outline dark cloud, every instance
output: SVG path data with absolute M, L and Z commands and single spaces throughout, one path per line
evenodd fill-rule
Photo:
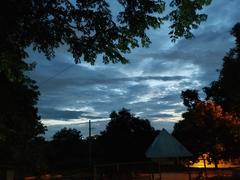
M 155 114 L 149 115 L 149 117 L 160 118 L 171 118 L 175 116 L 171 114 L 159 113 L 160 114 Z
M 39 109 L 40 115 L 43 119 L 55 119 L 64 120 L 66 121 L 70 119 L 75 119 L 82 118 L 95 120 L 96 119 L 107 118 L 104 116 L 105 117 L 101 117 L 98 113 L 98 116 L 91 115 L 91 112 L 87 111 L 71 110 L 59 110 L 51 108 L 41 108 Z
M 85 112 L 77 111 L 69 111 L 65 110 L 65 111 L 58 110 L 51 108 L 41 108 L 39 109 L 41 117 L 45 119 L 59 119 L 63 120 L 74 119 L 78 118 Z
M 154 127 L 158 129 L 165 128 L 170 131 L 172 131 L 174 123 L 181 118 L 181 113 L 186 110 L 180 97 L 181 91 L 188 89 L 196 89 L 200 90 L 218 77 L 217 69 L 221 68 L 222 63 L 222 59 L 229 49 L 234 46 L 234 40 L 230 34 L 232 26 L 240 19 L 239 0 L 226 1 L 222 0 L 213 1 L 212 5 L 202 10 L 208 14 L 208 20 L 200 25 L 199 29 L 194 30 L 195 37 L 189 40 L 181 39 L 174 43 L 171 42 L 167 35 L 169 30 L 167 24 L 162 26 L 162 29 L 158 31 L 149 30 L 148 32 L 152 41 L 150 48 L 143 49 L 141 48 L 133 50 L 131 54 L 125 55 L 130 61 L 128 65 L 114 64 L 105 65 L 101 63 L 101 56 L 99 56 L 95 66 L 85 64 L 75 65 L 73 59 L 70 54 L 66 52 L 66 47 L 62 47 L 57 50 L 55 59 L 51 61 L 47 61 L 43 55 L 34 53 L 29 50 L 30 54 L 29 62 L 36 61 L 37 65 L 36 70 L 30 73 L 32 78 L 37 80 L 41 93 L 40 99 L 38 103 L 39 111 L 44 122 L 48 122 L 48 131 L 46 136 L 48 137 L 61 128 L 65 126 L 77 128 L 86 136 L 88 128 L 87 119 L 95 121 L 93 130 L 96 134 L 105 129 L 109 113 L 114 110 L 119 110 L 124 107 L 129 109 L 138 116 L 149 119 Z

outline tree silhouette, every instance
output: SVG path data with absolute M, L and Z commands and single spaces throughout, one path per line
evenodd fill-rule
M 110 114 L 111 121 L 108 124 L 105 131 L 101 132 L 100 140 L 102 143 L 106 154 L 106 158 L 113 162 L 129 161 L 133 161 L 142 160 L 145 158 L 145 152 L 147 148 L 151 143 L 156 134 L 156 132 L 148 120 L 137 117 L 130 113 L 127 109 L 124 108 L 118 112 L 114 111 Z
M 82 135 L 81 132 L 74 128 L 67 128 L 65 127 L 56 132 L 53 136 L 53 140 L 50 142 L 51 150 L 50 156 L 51 162 L 51 168 L 54 170 L 63 170 L 76 169 L 76 167 L 78 167 L 81 162 L 82 154 L 84 153 L 86 154 L 85 150 L 87 150 L 83 143 Z
M 186 107 L 190 109 L 194 107 L 199 100 L 200 102 L 198 92 L 197 90 L 191 90 L 187 89 L 186 91 L 182 91 L 181 96 L 182 100 L 183 98 L 183 103 Z
M 240 23 L 237 23 L 233 28 L 231 34 L 235 37 L 236 47 L 232 48 L 226 55 L 223 59 L 223 65 L 221 70 L 219 76 L 218 80 L 212 82 L 209 87 L 205 87 L 204 90 L 206 94 L 208 99 L 212 100 L 221 105 L 225 111 L 235 113 L 239 116 L 240 116 L 240 83 L 239 85 L 240 79 L 240 70 L 239 72 L 240 64 Z
M 204 154 L 208 154 L 208 162 L 214 162 L 217 168 L 218 160 L 223 159 L 228 159 L 233 156 L 233 147 L 235 138 L 232 130 L 235 126 L 235 122 L 240 119 L 228 113 L 224 113 L 224 112 L 220 105 L 218 105 L 210 101 L 198 101 L 194 107 L 183 114 L 183 120 L 175 124 L 173 134 L 177 138 L 198 157 Z
M 33 170 L 35 168 L 40 165 L 38 157 L 42 156 L 36 151 L 41 147 L 36 147 L 36 145 L 40 145 L 43 141 L 41 135 L 43 135 L 45 128 L 41 122 L 40 123 L 40 118 L 37 114 L 37 110 L 36 105 L 38 99 L 39 93 L 35 84 L 35 82 L 27 78 L 17 81 L 12 82 L 2 73 L 0 73 L 0 81 L 1 85 L 0 96 L 1 101 L 0 102 L 0 144 L 1 152 L 0 156 L 2 164 L 10 164 L 10 166 L 16 167 L 17 171 L 22 173 Z
M 108 1 L 104 0 L 78 1 L 60 0 L 49 1 L 41 0 L 36 1 L 30 0 L 21 1 L 17 0 L 11 0 L 4 3 L 0 8 L 0 22 L 1 26 L 0 41 L 0 71 L 8 75 L 14 74 L 14 69 L 26 66 L 20 61 L 27 56 L 26 48 L 30 48 L 36 51 L 44 53 L 48 59 L 53 58 L 55 49 L 64 45 L 73 56 L 76 62 L 83 60 L 89 63 L 94 64 L 97 55 L 102 54 L 104 63 L 111 63 L 121 62 L 126 64 L 127 60 L 122 54 L 130 52 L 131 48 L 139 47 L 140 43 L 144 47 L 149 46 L 150 40 L 146 33 L 146 30 L 152 28 L 156 29 L 167 20 L 171 22 L 170 27 L 171 31 L 169 33 L 172 39 L 176 39 L 183 36 L 187 38 L 192 36 L 191 29 L 196 29 L 201 22 L 206 20 L 207 15 L 198 13 L 204 6 L 210 4 L 211 0 L 186 0 L 182 1 L 176 0 L 172 0 L 170 4 L 172 11 L 168 14 L 163 15 L 166 5 L 165 1 L 161 0 L 154 1 L 150 0 L 143 1 L 141 0 L 121 0 L 115 1 L 113 5 L 109 5 Z
M 76 142 L 82 140 L 82 137 L 81 132 L 76 129 L 72 128 L 67 128 L 65 127 L 55 133 L 53 136 L 53 141 L 64 142 Z
M 240 71 L 238 70 L 240 67 L 240 23 L 237 23 L 233 28 L 231 34 L 236 38 L 236 47 L 231 49 L 223 59 L 223 65 L 218 80 L 214 81 L 207 87 L 203 88 L 206 95 L 206 100 L 204 101 L 200 100 L 196 90 L 187 90 L 183 92 L 181 96 L 183 100 L 184 105 L 188 108 L 186 112 L 182 114 L 183 120 L 175 124 L 173 134 L 184 144 L 198 156 L 204 153 L 210 153 L 211 158 L 216 161 L 220 158 L 234 158 L 240 156 L 240 92 L 240 87 L 238 82 L 240 81 Z

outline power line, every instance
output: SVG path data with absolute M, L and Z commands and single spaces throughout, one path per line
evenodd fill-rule
M 45 80 L 39 83 L 39 86 L 41 86 L 45 84 L 49 81 L 53 79 L 64 72 L 68 70 L 74 66 L 76 65 L 74 64 L 70 64 L 70 65 L 60 71 L 56 73 L 52 76 Z
M 71 125 L 75 125 L 88 124 L 89 123 L 89 119 L 88 121 L 84 121 L 75 123 L 70 124 L 72 123 L 66 124 L 59 124 L 62 125 L 67 125 L 65 126 Z M 91 120 L 91 124 L 98 123 L 106 123 L 112 120 L 108 119 L 105 119 L 107 120 L 95 120 L 97 121 Z M 70 121 L 66 121 L 64 122 L 68 122 Z M 46 121 L 48 120 L 43 120 Z M 90 128 L 93 129 L 95 128 Z

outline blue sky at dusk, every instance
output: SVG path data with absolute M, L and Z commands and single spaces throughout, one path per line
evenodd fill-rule
M 39 99 L 38 106 L 42 121 L 48 128 L 46 135 L 49 138 L 58 130 L 64 127 L 69 127 L 79 129 L 86 137 L 88 132 L 88 120 L 92 120 L 93 134 L 97 134 L 104 129 L 109 120 L 109 114 L 114 110 L 119 110 L 123 107 L 131 110 L 131 112 L 142 118 L 149 119 L 152 125 L 157 129 L 165 128 L 171 131 L 175 122 L 181 119 L 181 115 L 185 110 L 180 97 L 181 91 L 188 89 L 195 89 L 200 90 L 218 77 L 217 69 L 221 68 L 222 63 L 222 59 L 232 46 L 234 48 L 234 40 L 230 33 L 231 29 L 235 23 L 240 22 L 239 0 L 213 0 L 212 4 L 204 9 L 204 12 L 208 14 L 208 18 L 206 22 L 202 23 L 198 29 L 194 31 L 195 38 L 189 40 L 181 39 L 172 44 L 168 34 L 169 31 L 167 23 L 159 30 L 149 30 L 148 34 L 152 42 L 149 48 L 142 48 L 134 49 L 131 53 L 125 55 L 131 63 L 125 65 L 119 64 L 102 64 L 100 55 L 94 67 L 84 62 L 75 65 L 72 56 L 67 52 L 65 47 L 58 48 L 56 51 L 56 56 L 53 60 L 49 61 L 43 55 L 30 52 L 29 60 L 37 62 L 35 70 L 30 73 L 30 76 L 37 81 L 41 95 Z

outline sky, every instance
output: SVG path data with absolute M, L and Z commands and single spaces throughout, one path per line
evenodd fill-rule
M 196 89 L 201 93 L 202 88 L 208 85 L 214 80 L 218 79 L 218 74 L 217 69 L 221 69 L 223 56 L 234 46 L 234 39 L 230 34 L 231 29 L 235 23 L 240 22 L 239 0 L 213 0 L 212 4 L 204 9 L 203 12 L 208 14 L 208 18 L 206 22 L 202 23 L 198 29 L 193 31 L 195 36 L 193 39 L 181 39 L 173 43 L 168 36 L 169 29 L 167 23 L 158 30 L 150 30 L 147 32 L 152 42 L 149 48 L 141 48 L 135 49 L 129 54 L 124 55 L 129 59 L 130 63 L 125 65 L 119 64 L 110 64 L 106 65 L 101 62 L 101 58 L 97 59 L 96 64 L 92 66 L 83 62 L 76 65 L 71 55 L 67 52 L 65 47 L 58 48 L 56 51 L 56 57 L 50 61 L 46 60 L 44 55 L 29 51 L 29 61 L 35 61 L 37 64 L 36 68 L 29 74 L 32 79 L 36 80 L 41 94 L 39 98 L 38 107 L 41 120 L 47 127 L 46 138 L 50 140 L 54 133 L 64 127 L 73 128 L 80 130 L 84 137 L 88 136 L 88 121 L 92 120 L 92 134 L 98 134 L 105 129 L 106 124 L 109 122 L 109 113 L 120 110 L 124 107 L 137 116 L 149 120 L 155 129 L 160 129 L 164 128 L 171 132 L 175 123 L 182 119 L 181 114 L 186 110 L 182 103 L 180 96 L 181 92 L 187 89 Z

